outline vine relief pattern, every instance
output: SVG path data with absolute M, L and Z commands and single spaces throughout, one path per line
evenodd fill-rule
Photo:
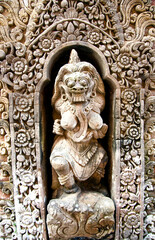
M 154 234 L 152 225 L 154 220 L 153 211 L 153 174 L 152 170 L 154 165 L 153 153 L 154 149 L 154 83 L 154 39 L 154 8 L 153 1 L 131 0 L 110 0 L 106 1 L 90 0 L 73 1 L 41 0 L 29 0 L 26 7 L 23 1 L 13 1 L 1 0 L 0 5 L 0 86 L 1 91 L 0 98 L 0 136 L 1 142 L 0 146 L 2 182 L 0 191 L 4 194 L 5 198 L 0 201 L 3 214 L 0 223 L 0 236 L 7 239 L 26 238 L 27 236 L 31 239 L 43 239 L 43 217 L 41 213 L 41 204 L 42 200 L 39 189 L 39 174 L 37 170 L 38 162 L 36 145 L 34 103 L 34 94 L 36 87 L 42 78 L 45 61 L 51 51 L 59 47 L 62 43 L 75 41 L 88 42 L 98 48 L 104 55 L 109 66 L 110 72 L 118 81 L 121 89 L 121 99 L 120 106 L 121 116 L 120 137 L 121 148 L 120 171 L 120 192 L 119 239 L 143 239 L 143 231 L 145 239 L 154 239 Z M 144 144 L 143 137 L 143 119 L 145 119 L 145 161 L 144 163 L 143 148 Z M 12 173 L 13 172 L 15 199 L 14 203 L 13 196 Z M 145 166 L 145 184 L 143 178 L 144 164 Z M 9 104 L 11 113 L 8 119 L 8 110 Z M 143 183 L 144 187 L 144 206 L 143 205 Z M 12 148 L 11 146 L 10 135 L 12 140 Z M 15 211 L 17 218 L 15 222 Z M 144 208 L 144 217 L 142 215 Z
M 140 126 L 141 128 L 140 109 L 140 90 L 130 89 L 126 88 L 121 95 L 121 118 L 122 116 L 121 123 L 121 161 L 120 165 L 121 169 L 120 178 L 120 192 L 121 196 L 120 203 L 121 208 L 120 215 L 120 228 L 122 239 L 137 239 L 140 233 L 141 225 L 140 215 L 141 209 L 141 203 L 142 199 L 141 192 L 143 191 L 140 184 L 141 180 L 142 167 L 141 162 L 143 160 L 141 152 L 141 143 L 142 145 Z
M 0 223 L 0 238 L 16 239 L 16 233 L 15 214 L 15 210 L 13 198 L 13 189 L 12 174 L 11 153 L 11 143 L 10 132 L 8 111 L 9 103 L 8 95 L 10 91 L 9 90 L 6 85 L 1 80 L 0 83 L 0 160 L 1 167 L 0 176 L 1 180 L 0 185 L 0 210 L 1 214 Z
M 154 212 L 154 167 L 155 161 L 154 163 L 155 143 L 155 137 L 154 139 L 155 130 L 154 125 L 155 127 L 155 78 L 154 74 L 150 74 L 147 79 L 146 85 L 147 87 L 145 93 L 145 107 L 144 111 L 145 125 L 145 132 L 144 136 L 145 142 L 145 171 L 144 198 L 144 239 L 153 239 L 154 237 L 154 232 L 152 231 L 155 219 Z

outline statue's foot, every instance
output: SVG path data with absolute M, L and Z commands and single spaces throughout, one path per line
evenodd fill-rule
M 72 185 L 73 186 L 69 188 L 65 187 L 63 188 L 65 189 L 63 189 L 65 193 L 75 193 L 79 191 L 80 190 L 79 186 L 75 183 L 76 184 Z

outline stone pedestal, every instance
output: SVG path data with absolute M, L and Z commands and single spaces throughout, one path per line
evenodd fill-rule
M 69 239 L 75 237 L 83 237 L 83 236 L 91 238 L 99 239 L 110 234 L 114 231 L 114 211 L 115 209 L 113 201 L 109 198 L 100 193 L 94 192 L 83 192 L 79 191 L 75 193 L 66 194 L 68 193 L 63 193 L 59 199 L 52 199 L 49 203 L 47 208 L 48 212 L 47 219 L 47 223 L 49 238 L 52 240 L 65 239 Z

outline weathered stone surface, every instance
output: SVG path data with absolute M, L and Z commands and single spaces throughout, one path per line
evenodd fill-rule
M 109 198 L 104 196 L 102 193 L 92 192 L 82 192 L 79 190 L 75 193 L 63 193 L 59 199 L 54 199 L 50 200 L 47 209 L 48 210 L 47 221 L 48 231 L 50 239 L 69 239 L 72 237 L 86 237 L 98 239 L 105 237 L 114 232 L 114 223 L 115 225 L 114 216 L 114 211 L 115 209 L 113 201 Z

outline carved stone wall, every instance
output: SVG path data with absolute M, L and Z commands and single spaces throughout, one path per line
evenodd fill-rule
M 97 53 L 104 58 L 107 65 L 106 80 L 110 82 L 109 75 L 113 77 L 113 85 L 114 97 L 113 104 L 114 148 L 112 186 L 111 194 L 116 204 L 116 218 L 115 239 L 155 239 L 153 224 L 155 219 L 153 206 L 154 196 L 154 113 L 155 77 L 154 73 L 155 61 L 154 41 L 155 37 L 154 26 L 154 1 L 148 0 L 90 0 L 73 1 L 69 0 L 29 0 L 27 7 L 22 0 L 0 0 L 0 157 L 0 210 L 1 214 L 0 223 L 0 239 L 47 239 L 47 234 L 45 221 L 46 193 L 44 186 L 44 177 L 42 169 L 41 121 L 42 111 L 40 101 L 42 92 L 46 83 L 50 80 L 50 67 L 54 68 L 54 64 L 59 54 L 68 48 L 84 46 L 86 50 L 97 49 L 92 51 Z

